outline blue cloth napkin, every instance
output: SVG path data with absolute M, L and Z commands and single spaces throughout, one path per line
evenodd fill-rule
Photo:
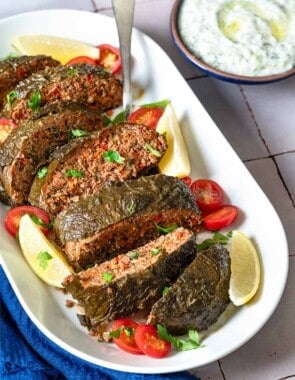
M 31 321 L 23 309 L 16 297 L 12 289 L 2 268 L 0 266 L 1 302 L 1 347 L 0 378 L 3 380 L 45 380 L 49 379 L 98 380 L 195 380 L 195 377 L 186 372 L 158 375 L 136 374 L 117 371 L 94 365 L 70 354 L 48 339 Z

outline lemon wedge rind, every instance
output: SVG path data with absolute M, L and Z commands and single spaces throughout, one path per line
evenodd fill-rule
M 231 272 L 229 295 L 230 299 L 235 306 L 242 306 L 250 301 L 258 291 L 261 279 L 261 272 L 259 256 L 255 247 L 251 240 L 241 231 L 235 230 L 233 232 L 230 244 Z
M 62 282 L 64 278 L 72 273 L 72 269 L 66 262 L 62 254 L 46 237 L 32 220 L 27 213 L 20 218 L 19 233 L 19 241 L 22 252 L 27 262 L 35 274 L 42 280 L 49 285 L 60 288 L 63 288 Z M 41 266 L 40 258 L 40 253 L 46 254 L 49 259 L 45 261 L 47 262 Z

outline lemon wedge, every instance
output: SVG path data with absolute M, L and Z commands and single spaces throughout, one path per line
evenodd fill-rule
M 46 283 L 52 286 L 62 288 L 62 282 L 65 277 L 72 273 L 70 266 L 66 262 L 61 253 L 45 236 L 40 230 L 38 226 L 34 223 L 27 213 L 20 218 L 19 233 L 19 241 L 24 257 L 31 268 L 38 277 Z
M 187 150 L 177 118 L 173 106 L 169 102 L 163 114 L 159 120 L 156 129 L 160 134 L 166 134 L 166 137 L 168 145 L 167 151 L 161 160 L 159 166 L 161 173 L 168 175 L 180 177 L 185 177 L 190 175 L 191 168 L 190 163 L 189 156 Z
M 22 35 L 20 36 L 16 36 L 12 38 L 11 43 L 16 50 L 25 55 L 33 55 L 44 54 L 50 56 L 64 64 L 73 58 L 80 56 L 87 56 L 94 59 L 99 59 L 99 49 L 93 46 L 86 43 L 74 40 L 54 36 L 44 35 Z
M 257 251 L 252 242 L 245 234 L 237 230 L 233 231 L 233 232 L 230 244 L 231 272 L 229 296 L 234 305 L 239 306 L 243 305 L 249 301 L 256 293 L 259 287 L 261 276 L 260 262 Z

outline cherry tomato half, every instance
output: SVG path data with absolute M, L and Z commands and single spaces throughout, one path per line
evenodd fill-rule
M 80 56 L 76 57 L 67 62 L 67 66 L 68 65 L 79 63 L 85 63 L 95 65 L 97 64 L 95 59 L 93 59 L 87 56 Z
M 17 126 L 11 119 L 5 118 L 0 118 L 0 143 L 1 145 L 8 136 L 12 129 L 16 128 Z
M 135 340 L 139 348 L 147 355 L 156 358 L 162 358 L 168 355 L 171 349 L 171 343 L 160 338 L 157 331 L 156 326 L 152 325 L 143 324 L 138 326 L 135 331 Z
M 24 214 L 29 214 L 33 219 L 36 224 L 40 226 L 41 231 L 45 234 L 49 233 L 50 229 L 43 225 L 48 225 L 50 222 L 50 218 L 47 212 L 37 207 L 32 206 L 28 205 L 24 205 L 13 208 L 8 211 L 4 220 L 4 223 L 7 230 L 12 236 L 16 237 L 19 229 L 19 225 L 20 219 Z
M 230 205 L 224 205 L 219 208 L 219 209 L 208 214 L 203 217 L 203 222 L 205 227 L 210 230 L 216 231 L 226 227 L 230 225 L 234 221 L 237 216 L 238 212 L 238 208 L 236 206 Z
M 119 335 L 119 337 L 117 338 L 113 338 L 114 343 L 120 348 L 125 351 L 134 354 L 143 354 L 142 350 L 138 347 L 135 341 L 134 335 L 137 328 L 139 326 L 138 323 L 130 319 L 127 318 L 114 321 L 112 328 L 112 331 L 118 331 Z
M 181 180 L 185 183 L 186 183 L 187 186 L 190 186 L 192 184 L 192 180 L 191 177 L 187 176 L 186 177 L 182 177 Z
M 150 127 L 155 128 L 156 128 L 158 122 L 164 111 L 164 108 L 158 107 L 142 107 L 140 108 L 139 108 L 129 115 L 128 120 L 129 123 L 143 124 Z
M 118 74 L 121 70 L 122 65 L 121 61 L 121 57 L 119 49 L 108 44 L 102 44 L 97 46 L 98 49 L 99 47 L 100 55 L 96 63 L 100 66 L 107 70 L 112 74 Z
M 221 206 L 223 199 L 223 191 L 219 184 L 212 180 L 206 179 L 198 179 L 191 183 L 190 188 L 197 203 L 201 211 L 206 211 L 204 212 L 212 211 L 217 209 Z

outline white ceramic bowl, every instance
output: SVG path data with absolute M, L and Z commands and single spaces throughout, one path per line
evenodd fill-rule
M 209 65 L 200 59 L 196 57 L 185 43 L 180 35 L 178 23 L 180 9 L 184 0 L 176 0 L 173 6 L 170 19 L 170 24 L 172 37 L 175 44 L 180 51 L 189 62 L 202 71 L 211 76 L 225 81 L 243 84 L 263 84 L 277 81 L 285 79 L 295 74 L 295 66 L 291 69 L 287 71 L 280 73 L 271 75 L 263 76 L 250 76 L 240 75 L 234 74 L 220 70 Z

